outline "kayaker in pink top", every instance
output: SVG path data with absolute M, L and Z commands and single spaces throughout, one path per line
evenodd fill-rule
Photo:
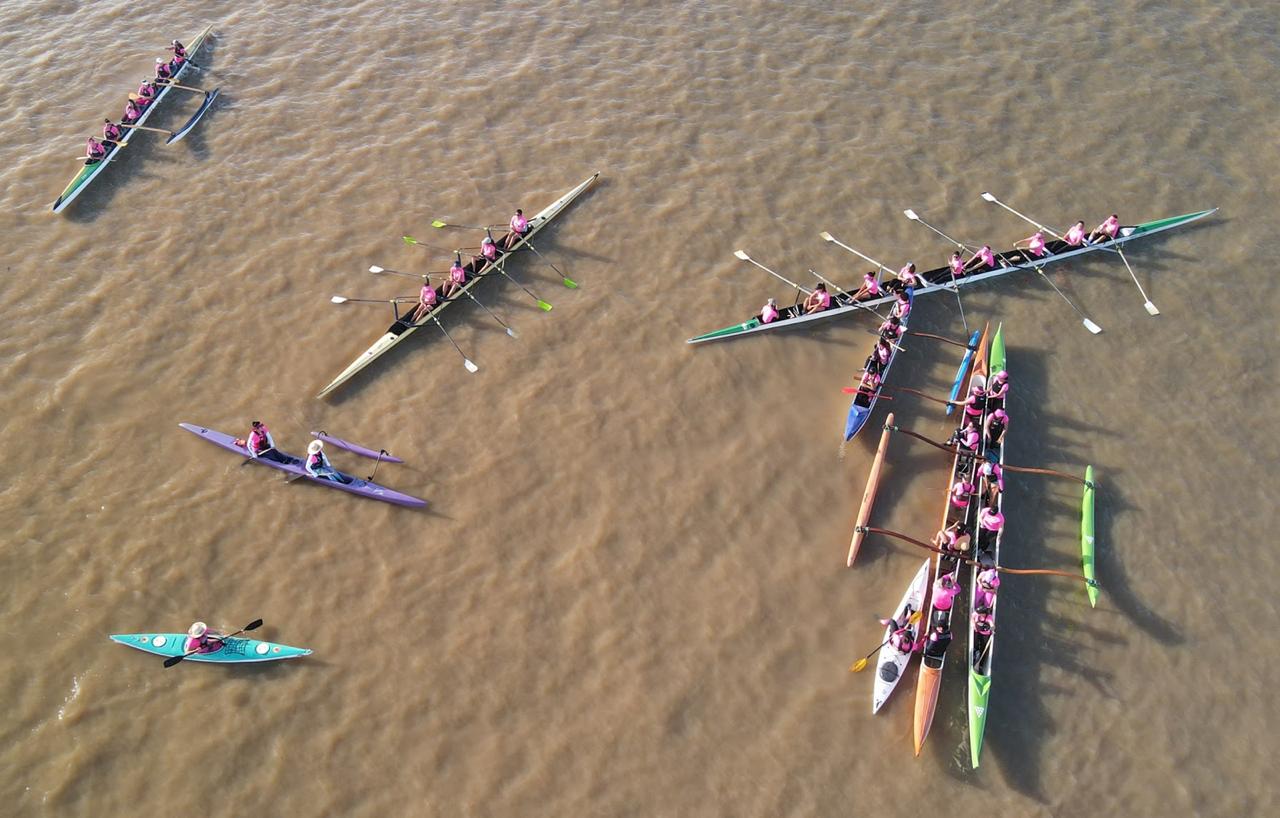
M 1075 247 L 1082 245 L 1085 239 L 1085 229 L 1083 221 L 1077 221 L 1067 232 L 1064 238 L 1065 242 L 1070 246 Z
M 211 630 L 204 622 L 195 622 L 190 627 L 184 645 L 184 653 L 210 654 L 223 648 L 223 634 Z
M 1087 243 L 1093 243 L 1097 240 L 1104 239 L 1113 239 L 1117 237 L 1120 228 L 1118 214 L 1113 213 L 1093 230 L 1087 238 Z
M 775 299 L 770 297 L 760 312 L 760 319 L 762 324 L 768 324 L 778 319 L 779 315 Z
M 524 216 L 521 209 L 517 209 L 515 214 L 511 219 L 509 224 L 510 231 L 506 238 L 505 245 L 505 249 L 510 250 L 513 245 L 523 236 L 528 232 L 528 221 Z
M 804 313 L 811 314 L 828 309 L 831 303 L 831 299 L 830 295 L 826 289 L 826 284 L 820 282 L 805 300 L 804 305 Z
M 107 150 L 101 142 L 93 137 L 88 137 L 86 147 L 87 164 L 92 164 L 101 160 L 106 155 Z

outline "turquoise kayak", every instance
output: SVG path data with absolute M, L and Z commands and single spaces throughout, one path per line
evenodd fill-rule
M 309 649 L 239 637 L 227 637 L 221 649 L 210 653 L 189 655 L 185 661 L 191 662 L 224 663 L 230 664 L 267 662 L 301 657 L 313 653 Z M 117 634 L 109 636 L 112 641 L 158 656 L 173 657 L 183 654 L 187 635 L 180 633 L 152 633 L 148 634 Z

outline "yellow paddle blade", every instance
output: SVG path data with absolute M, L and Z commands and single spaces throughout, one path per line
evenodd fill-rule
M 860 672 L 865 669 L 868 663 L 868 658 L 862 658 L 853 664 L 850 668 L 850 672 L 855 673 Z
M 437 219 L 431 222 L 431 226 L 437 228 L 443 228 L 448 226 L 447 223 Z

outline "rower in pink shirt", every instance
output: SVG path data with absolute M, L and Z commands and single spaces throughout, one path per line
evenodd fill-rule
M 852 298 L 856 301 L 878 297 L 881 293 L 881 290 L 876 271 L 872 271 L 865 274 L 862 285 Z
M 962 277 L 965 273 L 965 263 L 959 250 L 956 250 L 948 260 L 948 265 L 954 278 Z
M 1038 231 L 1031 236 L 1014 244 L 1015 249 L 1026 249 L 1032 257 L 1040 258 L 1046 255 L 1046 242 L 1043 231 Z
M 775 298 L 769 298 L 766 304 L 761 310 L 760 315 L 760 320 L 762 324 L 768 324 L 778 319 L 779 315 Z
M 965 264 L 963 269 L 965 273 L 969 273 L 976 272 L 980 267 L 973 262 L 977 261 L 987 269 L 993 269 L 997 266 L 995 256 L 989 245 L 984 245 L 975 252 Z
M 1064 238 L 1065 242 L 1070 246 L 1075 247 L 1081 246 L 1085 240 L 1085 229 L 1083 221 L 1077 221 L 1067 232 Z
M 1104 238 L 1111 239 L 1115 239 L 1118 235 L 1120 225 L 1119 224 L 1118 214 L 1113 213 L 1093 230 L 1087 238 L 1087 243 L 1093 243 Z
M 510 231 L 506 238 L 504 249 L 510 250 L 515 243 L 528 232 L 529 222 L 518 207 L 515 214 L 511 219 L 509 225 Z

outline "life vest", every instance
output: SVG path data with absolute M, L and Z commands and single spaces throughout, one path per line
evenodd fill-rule
M 269 431 L 265 425 L 251 431 L 248 440 L 248 447 L 254 454 L 260 454 L 270 447 Z

